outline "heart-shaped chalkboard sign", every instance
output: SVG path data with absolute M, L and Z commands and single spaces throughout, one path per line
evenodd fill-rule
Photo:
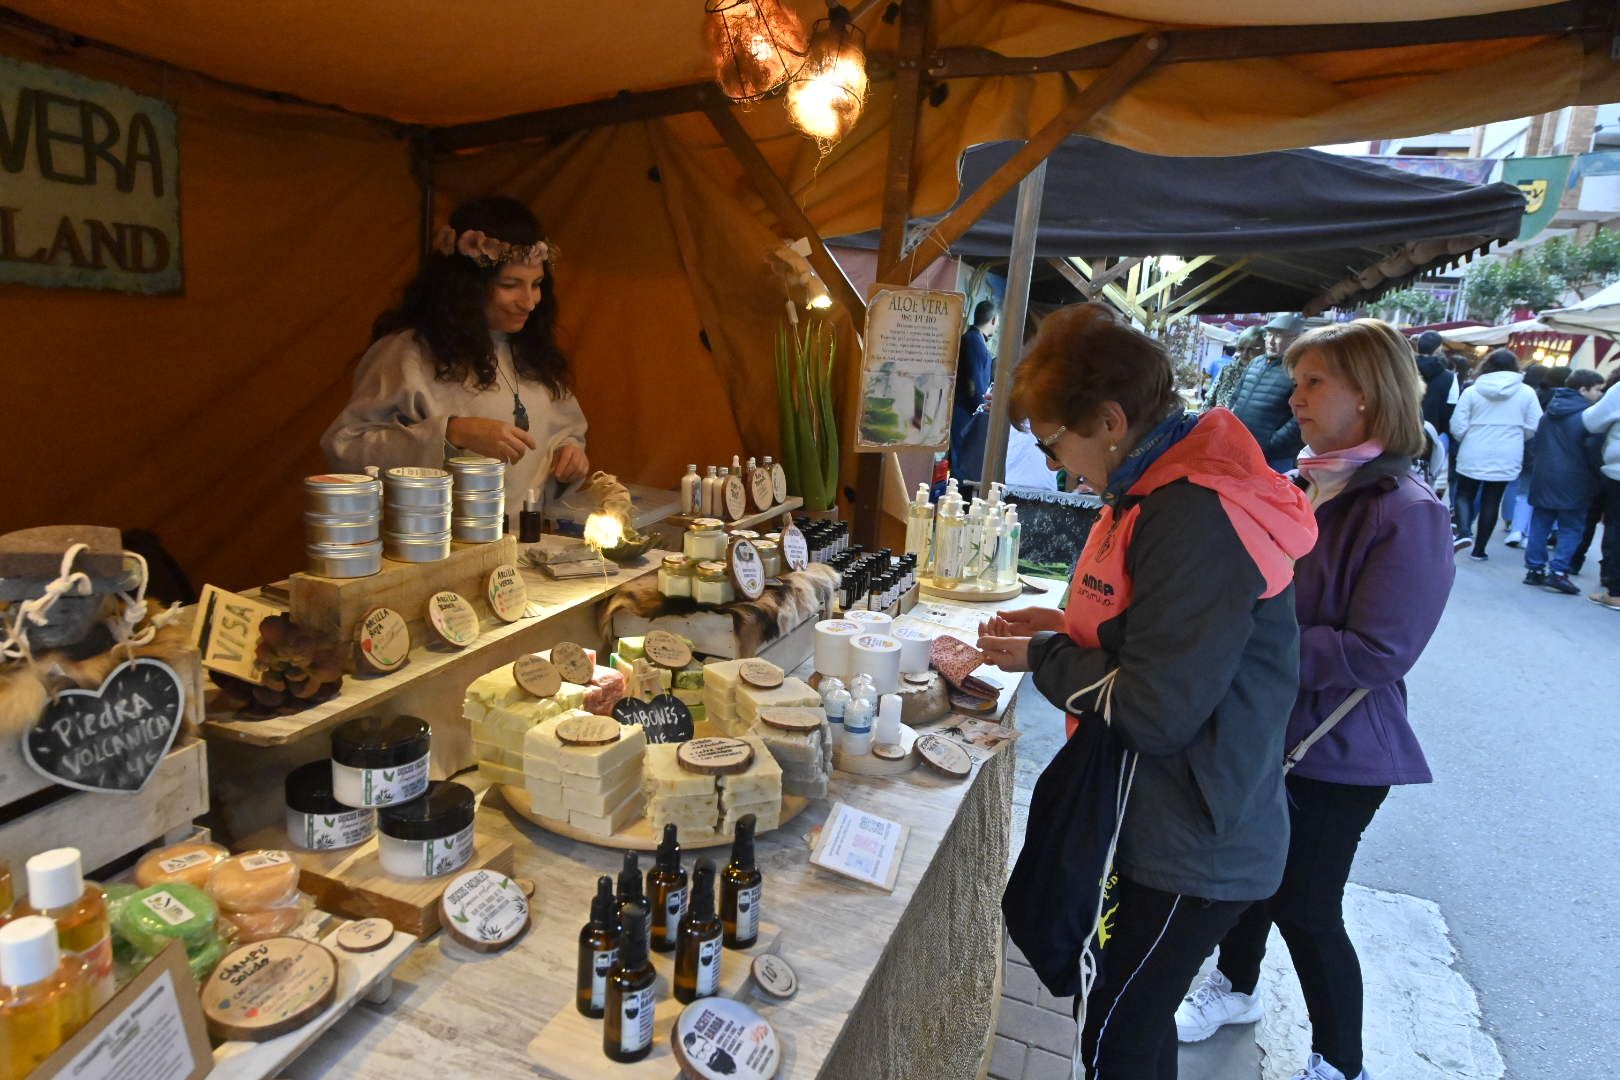
M 25 736 L 24 752 L 33 768 L 56 783 L 88 791 L 134 795 L 145 787 L 178 734 L 185 705 L 185 686 L 176 672 L 165 662 L 143 657 L 117 666 L 97 690 L 69 690 L 60 692 Z
M 642 725 L 647 743 L 679 743 L 691 740 L 694 735 L 693 718 L 688 706 L 673 695 L 666 693 L 647 701 L 626 697 L 614 706 L 613 715 L 621 724 Z

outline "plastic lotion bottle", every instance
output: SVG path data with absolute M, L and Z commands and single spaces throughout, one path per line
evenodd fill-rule
M 840 744 L 842 739 L 844 718 L 847 709 L 851 702 L 851 697 L 842 680 L 835 677 L 828 677 L 822 681 L 820 688 L 824 706 L 831 729 L 831 735 L 835 746 Z
M 618 961 L 608 974 L 603 1035 L 604 1054 L 611 1060 L 622 1063 L 638 1062 L 650 1052 L 654 1036 L 655 972 L 647 949 L 648 911 L 640 903 L 630 903 L 622 909 L 623 930 Z
M 731 858 L 721 875 L 721 909 L 725 946 L 734 949 L 750 948 L 758 939 L 762 901 L 762 876 L 755 863 L 755 816 L 749 813 L 737 821 Z
M 701 516 L 712 517 L 717 516 L 720 501 L 719 492 L 719 483 L 716 466 L 710 465 L 707 469 L 707 473 L 701 482 L 700 497 L 701 501 L 700 512 Z
M 674 984 L 674 997 L 683 1003 L 718 994 L 721 966 L 724 926 L 715 909 L 714 892 L 715 867 L 710 859 L 702 858 L 697 861 L 694 873 L 690 908 L 681 918 L 678 931 Z
M 25 913 L 45 916 L 56 923 L 59 943 L 66 962 L 84 972 L 79 984 L 79 1014 L 74 1028 L 87 1021 L 94 1011 L 111 998 L 115 990 L 114 965 L 108 912 L 101 887 L 83 880 L 80 850 L 70 847 L 50 850 L 34 856 L 25 863 L 30 893 Z
M 656 951 L 667 952 L 675 949 L 680 922 L 688 906 L 687 874 L 681 866 L 676 824 L 666 824 L 653 867 L 646 874 L 646 893 L 652 921 L 651 945 Z
M 934 510 L 929 500 L 929 485 L 925 482 L 920 482 L 913 502 L 908 509 L 905 549 L 906 553 L 917 557 L 919 565 L 928 566 L 934 520 Z
M 953 588 L 960 585 L 962 574 L 962 536 L 965 525 L 960 496 L 949 490 L 941 502 L 936 521 L 934 583 L 943 588 Z
M 682 512 L 689 516 L 698 516 L 701 509 L 701 495 L 702 479 L 698 474 L 696 464 L 689 464 L 686 473 L 680 481 L 680 497 Z
M 1015 506 L 1008 506 L 1003 520 L 1001 544 L 996 553 L 995 582 L 996 587 L 1010 587 L 1017 583 L 1021 538 L 1021 529 Z
M 872 739 L 879 746 L 899 746 L 901 742 L 902 712 L 902 704 L 898 694 L 885 694 L 880 698 L 877 718 L 873 728 Z
M 62 961 L 56 925 L 49 918 L 28 916 L 13 920 L 0 930 L 0 1075 L 8 1080 L 24 1077 L 49 1056 L 82 1025 L 75 1020 L 77 1008 L 73 1000 L 81 978 L 74 963 Z
M 576 1004 L 579 1011 L 587 1017 L 602 1018 L 605 1012 L 607 980 L 611 968 L 618 961 L 620 936 L 617 905 L 612 877 L 605 875 L 598 878 L 597 893 L 592 902 L 589 920 L 580 933 Z
M 873 720 L 876 706 L 876 691 L 870 676 L 863 673 L 855 677 L 850 686 L 851 701 L 845 712 L 843 734 L 839 749 L 844 753 L 852 755 L 862 755 L 870 752 Z

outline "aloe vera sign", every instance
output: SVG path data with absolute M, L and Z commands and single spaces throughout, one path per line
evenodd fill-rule
M 885 289 L 875 294 L 868 303 L 856 450 L 879 451 L 905 447 L 938 450 L 948 445 L 960 337 L 964 330 L 965 297 L 962 293 L 916 289 Z

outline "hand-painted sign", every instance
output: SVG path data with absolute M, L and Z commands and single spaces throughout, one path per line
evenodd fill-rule
M 1569 172 L 1572 159 L 1570 155 L 1546 157 L 1510 158 L 1503 161 L 1502 180 L 1515 185 L 1524 193 L 1527 201 L 1524 219 L 1518 239 L 1529 240 L 1549 225 L 1559 209 L 1566 190 L 1565 182 Z
M 179 200 L 179 146 L 176 114 L 169 105 L 119 86 L 56 69 L 0 56 L 0 174 L 5 193 L 0 210 L 0 283 L 113 290 L 149 294 L 178 293 L 183 287 Z

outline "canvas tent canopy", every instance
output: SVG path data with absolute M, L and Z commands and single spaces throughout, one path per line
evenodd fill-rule
M 1620 340 L 1620 283 L 1616 283 L 1569 307 L 1541 312 L 1538 329 L 1550 329 L 1571 334 L 1597 335 Z
M 1184 279 L 1177 291 L 1189 294 L 1242 259 L 1228 286 L 1186 310 L 1190 312 L 1314 311 L 1371 298 L 1427 269 L 1519 234 L 1525 205 L 1524 195 L 1511 184 L 1474 185 L 1404 172 L 1352 158 L 1305 149 L 1242 156 L 1193 158 L 1145 154 L 1082 136 L 1071 136 L 1049 157 L 1035 251 L 1048 258 L 1156 255 L 1217 256 Z M 950 248 L 957 255 L 1005 259 L 1015 231 L 1016 193 L 997 203 Z M 1019 144 L 997 143 L 969 149 L 962 163 L 962 191 L 972 192 L 1013 155 Z M 876 248 L 879 235 L 874 231 L 839 241 L 854 247 Z
M 1540 319 L 1532 318 L 1501 326 L 1481 327 L 1468 327 L 1439 331 L 1443 340 L 1450 344 L 1476 346 L 1505 346 L 1514 334 L 1542 331 L 1548 328 Z
M 431 181 L 430 222 L 468 194 L 506 191 L 535 205 L 563 253 L 555 285 L 595 463 L 631 480 L 669 485 L 687 463 L 776 448 L 771 339 L 783 312 L 784 287 L 770 272 L 770 250 L 811 230 L 842 236 L 883 225 L 890 281 L 931 255 L 927 245 L 897 269 L 907 215 L 938 213 L 956 200 L 959 155 L 978 142 L 1030 138 L 1036 156 L 1076 129 L 1143 152 L 1221 156 L 1439 129 L 1619 99 L 1611 4 L 1435 0 L 1411 23 L 1411 3 L 1379 0 L 1333 9 L 1274 0 L 1237 0 L 1214 9 L 1191 0 L 901 0 L 898 23 L 883 22 L 886 4 L 859 4 L 875 80 L 863 121 L 828 155 L 787 127 L 779 101 L 733 110 L 713 90 L 697 0 L 446 3 L 423 0 L 222 4 L 209 0 L 14 0 L 0 11 L 0 56 L 116 83 L 171 103 L 179 116 L 184 293 L 166 298 L 0 285 L 6 340 L 6 460 L 41 463 L 10 475 L 0 528 L 78 520 L 156 529 L 195 579 L 236 587 L 279 577 L 301 563 L 300 477 L 323 468 L 318 435 L 341 407 L 373 317 L 393 303 L 415 268 L 424 233 L 422 180 Z M 854 370 L 853 301 L 843 293 L 844 378 Z M 813 0 L 792 2 L 809 19 L 825 10 Z

